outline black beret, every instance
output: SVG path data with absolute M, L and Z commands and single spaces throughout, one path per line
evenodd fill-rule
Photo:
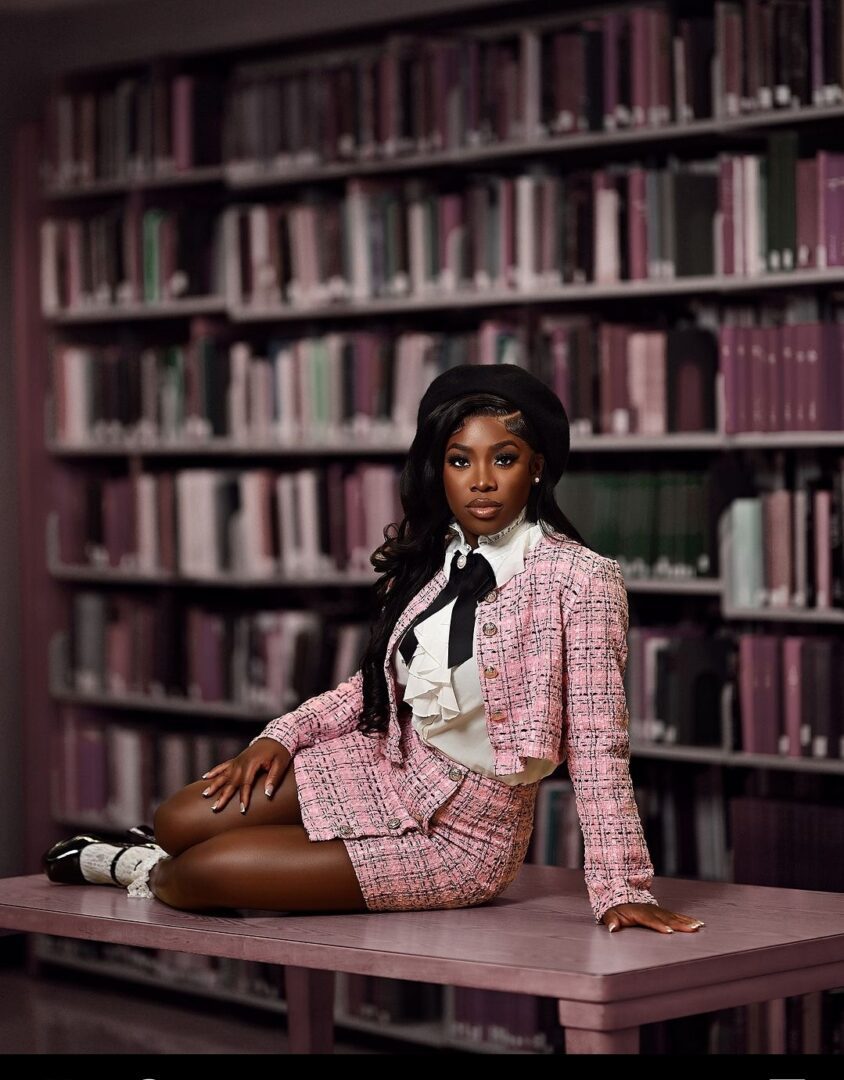
M 570 448 L 569 421 L 564 407 L 558 396 L 536 376 L 513 363 L 467 364 L 453 366 L 432 380 L 421 400 L 417 416 L 417 431 L 433 409 L 447 400 L 478 392 L 489 392 L 501 395 L 522 411 L 538 430 L 542 446 L 534 448 L 544 455 L 547 470 L 555 485 L 563 473 Z

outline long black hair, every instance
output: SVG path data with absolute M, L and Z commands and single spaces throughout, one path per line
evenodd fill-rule
M 372 624 L 368 646 L 361 660 L 364 708 L 357 729 L 365 733 L 386 733 L 389 716 L 389 701 L 384 670 L 387 644 L 394 625 L 412 598 L 441 569 L 453 514 L 446 498 L 442 477 L 445 447 L 451 436 L 461 430 L 469 416 L 495 416 L 509 432 L 524 440 L 535 452 L 542 453 L 541 439 L 532 423 L 509 400 L 495 393 L 470 393 L 441 404 L 430 412 L 424 424 L 417 429 L 400 479 L 400 498 L 405 517 L 398 526 L 394 522 L 384 528 L 385 541 L 369 558 L 376 570 L 383 573 L 374 586 L 376 615 Z M 543 468 L 539 484 L 532 483 L 526 506 L 526 520 L 539 523 L 546 536 L 560 535 L 589 547 L 557 504 L 552 483 L 547 470 Z

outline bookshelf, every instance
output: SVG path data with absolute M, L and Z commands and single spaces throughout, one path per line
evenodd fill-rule
M 362 623 L 371 575 L 360 554 L 397 510 L 385 493 L 409 444 L 417 400 L 437 365 L 470 357 L 543 364 L 573 418 L 571 469 L 604 492 L 610 469 L 658 477 L 677 469 L 692 489 L 719 462 L 748 459 L 753 470 L 789 477 L 773 491 L 801 490 L 803 462 L 817 460 L 834 475 L 844 441 L 844 396 L 817 380 L 805 395 L 806 414 L 825 403 L 831 424 L 758 424 L 741 411 L 765 383 L 738 381 L 728 344 L 751 370 L 751 327 L 777 327 L 784 341 L 765 340 L 785 379 L 805 377 L 782 358 L 810 348 L 784 327 L 843 324 L 844 253 L 828 243 L 841 212 L 834 132 L 844 113 L 844 60 L 835 44 L 801 57 L 789 50 L 797 30 L 783 4 L 606 4 L 560 15 L 528 3 L 518 18 L 500 22 L 493 5 L 458 22 L 382 25 L 367 42 L 301 52 L 281 42 L 67 76 L 45 103 L 44 123 L 19 130 L 14 157 L 15 357 L 20 429 L 24 680 L 27 776 L 47 745 L 92 746 L 102 771 L 111 729 L 143 746 L 171 730 L 187 761 L 203 721 L 237 744 L 283 708 L 136 689 L 80 689 L 70 676 L 73 595 L 100 592 L 134 610 L 162 595 L 213 618 L 316 606 L 327 622 Z M 374 481 L 361 470 L 354 491 L 378 491 L 379 519 L 359 523 L 357 556 L 334 529 L 328 550 L 337 563 L 281 569 L 284 536 L 275 537 L 270 572 L 250 573 L 231 565 L 209 572 L 84 560 L 87 520 L 74 535 L 64 522 L 88 477 L 104 492 L 123 477 L 158 491 L 168 473 L 292 476 L 311 500 L 329 469 L 382 469 Z M 659 873 L 717 873 L 729 861 L 730 847 L 704 856 L 704 842 L 729 844 L 725 818 L 733 796 L 779 794 L 823 805 L 839 799 L 844 753 L 742 749 L 737 674 L 731 671 L 721 698 L 718 740 L 706 746 L 641 738 L 654 719 L 631 709 L 632 772 L 645 804 L 677 814 L 669 772 L 715 793 L 717 828 L 698 820 L 699 865 L 682 849 L 689 836 L 654 837 Z M 844 619 L 844 605 L 739 605 L 721 563 L 759 535 L 714 536 L 714 522 L 693 517 L 701 533 L 709 528 L 708 573 L 695 573 L 675 514 L 660 572 L 641 572 L 640 534 L 613 536 L 596 508 L 592 543 L 623 563 L 635 621 L 630 657 L 682 619 L 699 626 L 701 647 L 725 636 L 833 636 Z M 711 330 L 718 363 L 694 428 L 667 430 L 673 367 L 670 331 L 689 326 Z M 30 871 L 59 830 L 105 820 L 83 804 L 70 816 L 28 784 L 26 852 Z M 662 385 L 619 393 L 619 354 L 641 330 L 663 337 Z M 43 940 L 30 960 L 173 984 L 167 972 L 124 958 L 83 957 Z M 391 1025 L 397 1036 L 443 1046 L 458 1032 L 454 991 L 447 987 L 441 1022 Z M 559 499 L 588 540 L 593 507 L 563 485 Z M 166 435 L 154 430 L 173 363 L 182 378 Z M 797 153 L 821 195 L 817 214 L 798 192 Z M 841 7 L 796 3 L 807 26 L 821 14 L 840 30 Z M 714 214 L 704 229 L 684 213 L 695 190 Z M 730 1019 L 722 1018 L 709 1030 L 709 1053 L 730 1045 Z M 571 807 L 555 851 L 576 859 Z M 222 994 L 207 975 L 183 983 L 193 993 Z M 218 131 L 202 122 L 202 100 L 219 102 Z M 844 352 L 824 355 L 823 379 L 835 380 Z M 648 392 L 662 405 L 661 430 L 649 430 Z M 284 1003 L 240 989 L 226 992 L 274 1009 Z M 241 388 L 225 416 L 219 402 L 239 378 Z M 821 1038 L 804 1015 L 805 1053 Z M 829 994 L 827 1038 L 841 1029 Z M 605 326 L 626 335 L 622 346 L 603 343 Z M 842 528 L 842 507 L 817 503 Z M 671 1046 L 668 1028 L 652 1034 L 653 1046 Z M 496 1047 L 483 1035 L 471 1041 L 479 1051 Z M 81 551 L 67 556 L 67 534 Z

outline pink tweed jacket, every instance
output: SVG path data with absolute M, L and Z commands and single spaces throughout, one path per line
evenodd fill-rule
M 598 923 L 608 907 L 627 902 L 659 903 L 649 891 L 654 872 L 637 810 L 629 770 L 628 713 L 623 678 L 627 660 L 628 603 L 621 565 L 558 533 L 540 538 L 525 554 L 524 570 L 479 600 L 475 628 L 475 646 L 496 775 L 522 771 L 524 757 L 539 757 L 567 763 L 584 840 L 584 872 L 590 903 Z M 260 735 L 280 741 L 291 753 L 355 731 L 363 705 L 360 669 L 350 679 L 270 722 Z M 391 633 L 384 668 L 390 704 L 388 732 L 381 740 L 385 763 L 401 770 L 400 726 L 397 711 L 397 689 L 390 660 L 398 639 L 413 619 L 448 583 L 441 568 L 404 609 Z M 431 771 L 425 824 L 459 784 L 463 771 Z M 359 822 L 361 836 L 378 822 Z M 326 827 L 326 838 L 337 834 Z

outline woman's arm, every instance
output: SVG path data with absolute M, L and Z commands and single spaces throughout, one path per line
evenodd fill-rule
M 654 872 L 642 829 L 629 772 L 629 718 L 623 681 L 627 658 L 628 602 L 622 571 L 618 561 L 604 558 L 584 585 L 566 621 L 564 746 L 585 845 L 584 871 L 589 898 L 597 923 L 609 907 L 624 903 L 659 903 L 649 890 Z
M 295 709 L 272 720 L 249 745 L 261 738 L 272 738 L 279 742 L 293 755 L 299 750 L 349 733 L 355 730 L 363 708 L 362 672 L 359 668 L 348 680 L 341 683 L 335 688 L 309 698 Z

